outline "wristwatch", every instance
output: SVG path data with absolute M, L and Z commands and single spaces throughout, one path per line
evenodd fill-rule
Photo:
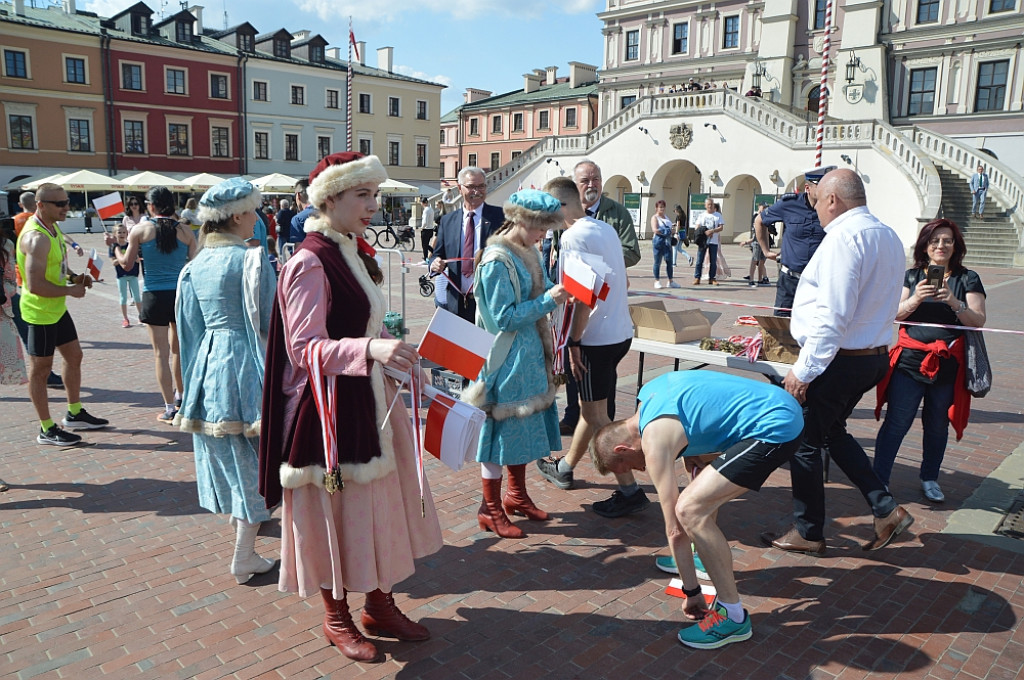
M 566 342 L 566 347 L 580 347 L 581 345 L 581 340 L 573 340 L 572 338 L 568 338 Z
M 968 309 L 968 305 L 965 302 L 961 301 L 960 306 L 958 309 L 954 310 L 954 314 L 957 316 L 961 315 L 960 314 Z

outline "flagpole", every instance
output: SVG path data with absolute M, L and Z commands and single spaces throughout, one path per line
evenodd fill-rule
M 830 58 L 833 0 L 827 0 L 826 9 L 822 64 L 819 87 L 819 105 L 816 135 L 815 167 L 821 167 L 822 163 L 825 118 L 830 94 L 828 86 L 828 74 Z
M 346 82 L 347 86 L 347 102 L 346 125 L 346 141 L 347 145 L 346 150 L 350 152 L 353 150 L 352 127 L 352 118 L 353 114 L 352 105 L 352 51 L 353 43 L 352 20 L 350 15 L 349 20 L 348 61 L 347 76 Z

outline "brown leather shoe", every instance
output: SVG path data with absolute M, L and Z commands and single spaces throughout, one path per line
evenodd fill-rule
M 761 537 L 765 544 L 787 552 L 799 553 L 814 556 L 821 556 L 825 554 L 825 540 L 816 541 L 808 540 L 802 537 L 794 526 L 783 535 L 779 536 L 772 532 L 761 533 Z
M 902 506 L 898 506 L 886 518 L 874 518 L 875 538 L 862 546 L 865 551 L 873 551 L 884 547 L 890 543 L 895 537 L 913 524 L 914 519 Z

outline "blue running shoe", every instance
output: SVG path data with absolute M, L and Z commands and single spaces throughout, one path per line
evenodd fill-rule
M 747 640 L 752 636 L 752 627 L 748 612 L 744 609 L 744 619 L 742 623 L 735 623 L 728 618 L 725 608 L 719 605 L 712 610 L 704 619 L 694 625 L 681 629 L 678 634 L 678 640 L 683 644 L 689 647 L 699 649 L 716 649 L 732 643 Z

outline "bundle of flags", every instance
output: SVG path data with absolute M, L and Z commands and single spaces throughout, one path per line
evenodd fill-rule
M 611 269 L 598 255 L 571 251 L 562 253 L 560 264 L 561 278 L 562 284 L 572 297 L 592 309 L 596 306 L 597 301 L 606 299 L 610 288 L 607 278 L 613 273 Z
M 453 470 L 458 471 L 468 462 L 475 460 L 480 433 L 486 417 L 483 411 L 464 402 L 452 398 L 440 391 L 428 385 L 423 385 L 423 394 L 431 398 L 432 402 L 427 411 L 426 423 L 423 439 L 423 448 Z
M 100 273 L 104 261 L 99 255 L 96 249 L 92 249 L 87 264 L 87 268 L 89 273 L 93 280 L 98 281 L 102 280 Z

